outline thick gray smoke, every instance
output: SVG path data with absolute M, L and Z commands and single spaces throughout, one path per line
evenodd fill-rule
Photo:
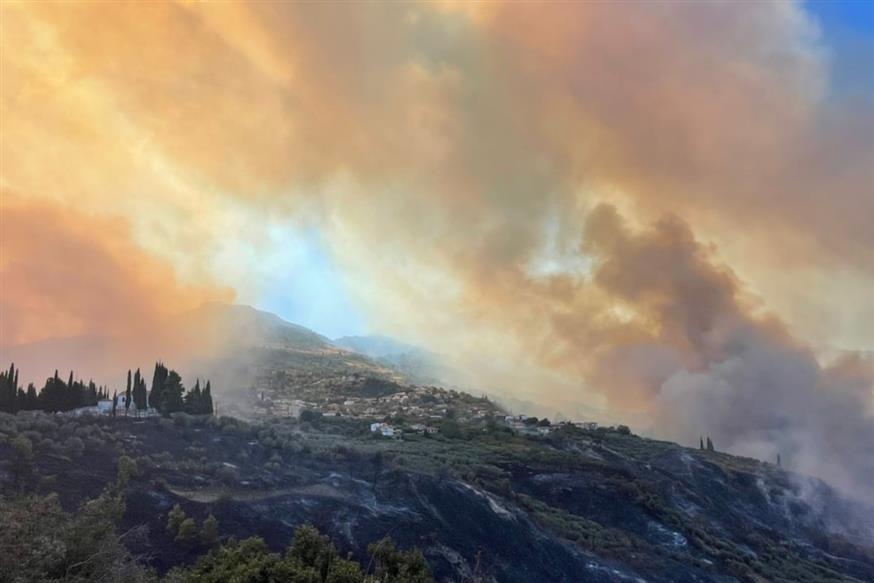
M 795 340 L 780 322 L 766 314 L 756 314 L 732 273 L 714 264 L 706 248 L 694 239 L 688 226 L 675 219 L 664 219 L 645 231 L 631 232 L 611 208 L 602 206 L 589 216 L 587 245 L 598 260 L 592 283 L 621 301 L 632 316 L 616 326 L 589 363 L 591 375 L 617 399 L 644 397 L 651 400 L 658 434 L 687 442 L 709 434 L 721 449 L 774 461 L 778 453 L 789 467 L 823 477 L 855 495 L 871 498 L 874 487 L 874 418 L 871 414 L 872 361 L 861 354 L 848 354 L 829 366 L 821 364 L 810 349 Z

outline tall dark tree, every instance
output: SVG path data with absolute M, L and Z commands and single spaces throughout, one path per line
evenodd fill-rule
M 149 393 L 148 400 L 149 405 L 159 411 L 163 412 L 164 391 L 168 376 L 168 369 L 160 362 L 156 363 L 153 378 L 151 392 Z
M 183 395 L 185 390 L 180 375 L 174 370 L 170 370 L 168 374 L 167 379 L 162 391 L 162 398 L 159 410 L 162 414 L 167 415 L 171 413 L 183 411 L 185 406 L 183 399 Z
M 139 369 L 137 369 L 134 375 L 132 394 L 134 404 L 136 405 L 137 411 L 145 411 L 147 407 L 147 390 L 145 381 L 141 374 Z
M 184 408 L 187 413 L 192 414 L 201 414 L 202 398 L 202 393 L 200 387 L 199 379 L 197 379 L 194 387 L 184 395 Z
M 712 441 L 709 435 L 706 439 L 706 449 L 711 452 L 715 451 L 715 449 Z
M 132 398 L 132 382 L 131 371 L 129 368 L 127 378 L 127 383 L 124 400 L 125 416 L 127 416 L 130 406 Z
M 33 383 L 29 383 L 27 389 L 23 408 L 26 410 L 35 410 L 39 408 L 38 397 L 36 389 Z
M 69 400 L 67 385 L 59 378 L 58 372 L 56 369 L 54 376 L 47 379 L 45 385 L 40 392 L 39 397 L 39 408 L 43 410 L 52 412 L 68 410 Z
M 9 413 L 15 413 L 18 409 L 18 388 L 17 386 L 18 372 L 13 363 L 7 371 L 0 373 L 0 410 Z
M 705 449 L 703 437 L 699 437 L 699 449 L 703 451 Z
M 111 413 L 112 417 L 115 417 L 117 412 L 117 391 L 114 391 L 112 401 L 112 411 Z
M 93 380 L 90 380 L 88 385 L 85 391 L 85 395 L 83 405 L 86 406 L 92 407 L 97 405 L 98 399 L 97 387 Z
M 211 394 L 211 385 L 208 379 L 202 397 L 203 407 L 202 414 L 212 415 L 214 413 L 214 409 L 213 402 Z

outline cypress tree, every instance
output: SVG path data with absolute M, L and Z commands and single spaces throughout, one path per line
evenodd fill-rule
M 97 389 L 93 379 L 89 381 L 89 384 L 85 393 L 85 406 L 96 406 L 98 399 Z
M 74 381 L 73 370 L 70 371 L 69 379 L 66 386 L 66 393 L 65 406 L 66 410 L 70 410 L 74 408 L 78 405 L 74 385 Z
M 715 449 L 712 441 L 710 437 L 708 436 L 706 440 L 706 444 L 707 450 L 712 452 L 716 450 Z
M 132 397 L 138 411 L 145 411 L 147 407 L 147 393 L 146 386 L 139 369 L 138 368 L 134 376 Z
M 26 396 L 25 403 L 26 410 L 34 410 L 38 408 L 38 398 L 37 394 L 36 389 L 33 383 L 29 383 L 27 390 Z
M 17 372 L 13 363 L 10 367 L 9 371 L 0 372 L 0 410 L 8 413 L 12 413 L 16 412 L 17 400 L 17 391 L 16 384 Z
M 208 415 L 212 415 L 214 411 L 213 402 L 211 395 L 211 387 L 210 382 L 208 379 L 204 390 L 202 398 L 203 404 L 203 413 Z
M 112 404 L 112 411 L 111 413 L 112 417 L 116 417 L 117 407 L 117 391 L 114 391 L 113 395 Z
M 699 449 L 703 451 L 705 449 L 703 437 L 699 437 Z
M 200 534 L 201 541 L 205 546 L 210 547 L 214 546 L 219 540 L 218 520 L 210 513 L 203 523 Z
M 56 370 L 54 376 L 46 380 L 46 382 L 39 395 L 39 404 L 41 409 L 52 412 L 59 411 L 67 410 L 67 388 L 63 381 L 60 380 Z
M 15 409 L 16 413 L 18 411 L 25 410 L 25 406 L 27 398 L 25 391 L 20 387 L 19 387 L 16 394 Z
M 125 407 L 125 418 L 127 415 L 130 407 L 132 396 L 132 390 L 131 381 L 132 383 L 131 374 L 131 370 L 129 369 L 127 377 L 127 384 L 126 388 L 124 405 Z
M 184 386 L 182 383 L 180 375 L 174 370 L 170 370 L 168 374 L 166 382 L 162 391 L 161 413 L 165 415 L 175 412 L 183 411 L 185 404 L 183 400 Z
M 163 405 L 165 389 L 168 377 L 168 369 L 160 362 L 156 362 L 151 391 L 148 396 L 148 402 L 150 406 L 163 413 L 164 405 Z
M 200 414 L 202 405 L 201 400 L 201 390 L 200 388 L 199 379 L 197 379 L 194 388 L 187 392 L 184 397 L 185 411 L 191 414 Z

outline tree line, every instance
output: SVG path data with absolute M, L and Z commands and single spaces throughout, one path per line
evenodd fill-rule
M 132 404 L 137 412 L 152 408 L 165 416 L 175 412 L 184 412 L 196 415 L 214 413 L 214 407 L 209 380 L 202 389 L 198 378 L 193 389 L 186 390 L 179 374 L 158 361 L 153 376 L 151 390 L 147 389 L 145 377 L 138 368 L 134 373 L 128 371 L 126 388 L 120 401 L 116 390 L 110 397 L 109 388 L 96 385 L 92 379 L 87 384 L 82 380 L 75 380 L 72 370 L 66 382 L 60 378 L 57 370 L 38 391 L 32 382 L 25 390 L 19 386 L 19 371 L 13 363 L 8 370 L 0 371 L 0 411 L 13 414 L 19 411 L 38 411 L 53 412 L 68 411 L 84 407 L 96 406 L 99 401 L 112 400 L 112 415 L 129 414 Z

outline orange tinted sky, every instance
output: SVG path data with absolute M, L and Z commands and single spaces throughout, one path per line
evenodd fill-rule
M 822 364 L 839 354 L 874 351 L 874 132 L 870 93 L 842 91 L 834 76 L 854 74 L 824 35 L 817 16 L 798 3 L 394 3 L 6 3 L 2 4 L 2 345 L 80 334 L 114 335 L 135 314 L 140 321 L 159 319 L 204 300 L 238 298 L 332 333 L 368 329 L 414 340 L 446 355 L 475 382 L 555 405 L 580 402 L 621 415 L 654 415 L 669 380 L 725 362 L 720 338 L 751 326 L 761 341 L 811 352 Z

